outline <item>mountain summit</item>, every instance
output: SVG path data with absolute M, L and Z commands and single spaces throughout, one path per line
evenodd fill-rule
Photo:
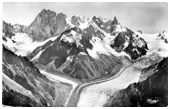
M 30 30 L 30 34 L 32 34 L 33 38 L 33 40 L 41 41 L 49 38 L 52 36 L 55 36 L 61 34 L 61 31 L 62 33 L 66 25 L 66 15 L 62 13 L 59 13 L 57 14 L 53 11 L 43 9 L 37 16 L 34 20 L 28 27 Z

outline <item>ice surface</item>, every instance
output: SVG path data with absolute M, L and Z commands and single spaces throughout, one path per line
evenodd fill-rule
M 138 36 L 142 37 L 145 41 L 146 41 L 148 46 L 149 50 L 147 53 L 147 55 L 149 55 L 153 53 L 155 53 L 161 56 L 162 57 L 167 57 L 168 55 L 168 43 L 164 43 L 166 42 L 162 39 L 160 39 L 162 38 L 157 36 L 160 34 L 142 34 Z
M 32 38 L 27 35 L 28 34 L 22 33 L 16 33 L 16 35 L 12 36 L 12 37 L 11 39 L 7 37 L 6 36 L 7 42 L 3 40 L 2 43 L 8 47 L 10 49 L 16 54 L 18 55 L 25 56 L 30 53 L 36 48 L 39 46 L 43 45 L 44 44 L 50 40 L 53 41 L 57 38 L 57 36 L 53 37 L 50 38 L 42 42 L 33 41 Z M 17 43 L 15 43 L 11 40 L 13 40 Z

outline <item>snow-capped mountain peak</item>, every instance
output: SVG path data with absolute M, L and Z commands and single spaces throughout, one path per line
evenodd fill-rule
M 78 47 L 87 48 L 84 46 L 88 46 L 90 49 L 94 47 L 96 43 L 94 39 L 99 38 L 100 42 L 97 44 L 101 43 L 103 47 L 104 46 L 106 45 L 111 46 L 112 49 L 116 49 L 114 50 L 119 53 L 125 52 L 129 55 L 134 59 L 138 58 L 145 54 L 148 50 L 152 51 L 153 45 L 149 42 L 154 42 L 149 40 L 150 38 L 146 38 L 144 34 L 143 35 L 141 31 L 135 32 L 134 32 L 127 28 L 122 26 L 118 21 L 116 17 L 115 16 L 113 20 L 110 20 L 105 18 L 93 16 L 92 18 L 87 18 L 83 16 L 76 15 L 69 18 L 65 15 L 61 13 L 56 14 L 55 12 L 48 10 L 42 10 L 37 16 L 27 29 L 28 30 L 30 29 L 31 33 L 32 34 L 27 34 L 28 31 L 26 33 L 20 33 L 19 31 L 11 32 L 17 34 L 11 37 L 11 39 L 7 39 L 7 40 L 11 40 L 9 45 L 4 42 L 6 46 L 10 45 L 9 48 L 15 49 L 12 51 L 23 51 L 28 45 L 32 45 L 34 47 L 31 47 L 28 51 L 27 49 L 23 55 L 21 52 L 16 53 L 25 56 L 29 53 L 33 51 L 36 47 L 40 46 L 51 40 L 51 38 L 47 38 L 45 41 L 42 36 L 42 43 L 39 43 L 34 39 L 37 38 L 39 39 L 40 34 L 48 34 L 48 37 L 52 37 L 55 39 L 54 40 L 58 38 L 55 36 L 55 32 L 59 33 L 60 39 L 60 41 L 62 41 L 66 42 L 70 44 L 74 44 Z M 156 37 L 160 37 L 157 39 L 161 39 L 166 43 L 168 42 L 167 37 L 168 36 L 166 32 L 164 32 L 160 34 Z M 42 27 L 44 28 L 42 32 L 38 32 L 34 30 L 42 30 L 39 27 L 41 22 L 43 23 Z M 57 27 L 50 22 L 54 18 L 58 20 L 52 22 L 56 23 L 59 26 Z M 20 30 L 21 25 L 14 25 L 14 27 L 18 30 Z M 45 20 L 49 20 L 50 26 L 46 23 L 44 22 Z M 147 47 L 147 44 L 151 44 Z M 54 26 L 54 27 L 51 28 L 51 26 Z M 60 22 L 60 24 L 58 23 L 56 22 Z M 144 49 L 141 51 L 139 50 Z M 33 36 L 36 35 L 36 37 Z M 37 36 L 38 33 L 38 38 Z

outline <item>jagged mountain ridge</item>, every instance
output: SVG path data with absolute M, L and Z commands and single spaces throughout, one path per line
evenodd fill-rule
M 103 54 L 99 54 L 102 59 L 103 57 L 103 60 L 97 60 L 93 58 L 95 57 L 90 56 L 87 50 L 88 49 L 92 50 L 93 47 L 90 41 L 93 37 L 93 35 L 98 38 L 102 40 L 104 36 L 105 37 L 103 33 L 99 31 L 97 32 L 93 31 L 94 26 L 88 26 L 90 27 L 85 29 L 84 30 L 84 31 L 77 27 L 72 28 L 67 30 L 60 35 L 54 42 L 50 41 L 45 44 L 41 47 L 39 47 L 33 51 L 33 53 L 29 56 L 32 61 L 38 64 L 45 66 L 52 66 L 53 71 L 54 70 L 59 69 L 58 71 L 63 72 L 68 75 L 74 78 L 76 78 L 80 80 L 84 80 L 88 81 L 94 79 L 110 74 L 114 74 L 116 72 L 112 72 L 115 67 L 116 69 L 115 65 L 119 63 L 118 59 L 113 55 L 111 57 Z M 111 60 L 109 63 L 109 59 L 114 60 L 116 60 L 112 62 Z M 70 61 L 70 64 L 66 64 L 67 61 Z M 89 66 L 88 64 L 90 63 L 93 62 L 93 64 Z M 76 60 L 83 60 L 81 61 L 77 61 L 76 63 Z M 99 67 L 103 65 L 103 68 Z M 92 27 L 93 29 L 88 29 Z M 90 35 L 89 33 L 88 31 L 90 31 Z M 81 74 L 78 72 L 82 72 Z M 36 57 L 37 59 L 33 58 Z M 99 63 L 101 64 L 96 64 Z
M 72 19 L 65 17 L 67 16 L 61 13 L 57 14 L 55 12 L 48 10 L 43 9 L 37 16 L 33 22 L 28 26 L 20 25 L 19 24 L 8 26 L 8 23 L 3 22 L 3 39 L 4 43 L 10 42 L 8 45 L 12 43 L 12 45 L 15 50 L 12 50 L 15 52 L 20 50 L 24 51 L 27 49 L 25 45 L 23 45 L 24 48 L 18 47 L 16 46 L 20 45 L 23 46 L 20 43 L 15 43 L 17 38 L 14 37 L 22 32 L 24 37 L 26 33 L 29 36 L 27 36 L 28 38 L 27 39 L 31 38 L 32 42 L 30 42 L 30 45 L 34 45 L 33 49 L 32 50 L 28 49 L 27 52 L 28 53 L 22 53 L 22 56 L 26 56 L 26 55 L 34 50 L 34 47 L 39 46 L 39 42 L 45 42 L 50 38 L 54 38 L 58 35 L 63 34 L 61 33 L 75 27 L 80 29 L 78 30 L 82 31 L 84 28 L 87 31 L 82 34 L 86 34 L 86 37 L 83 37 L 83 40 L 87 40 L 82 42 L 82 43 L 86 42 L 87 43 L 86 46 L 92 45 L 89 43 L 89 37 L 91 37 L 94 35 L 98 35 L 99 37 L 103 37 L 105 35 L 101 35 L 99 34 L 103 34 L 97 29 L 101 29 L 97 27 L 99 26 L 93 26 L 96 25 L 95 20 L 95 19 L 99 19 L 103 26 L 106 22 L 108 27 L 113 30 L 114 29 L 110 27 L 113 25 L 115 29 L 116 28 L 118 23 L 113 23 L 118 21 L 113 21 L 115 20 L 111 21 L 110 19 L 107 24 L 107 21 L 100 18 L 95 17 L 95 16 L 91 19 L 79 16 L 74 16 L 70 18 Z M 122 31 L 119 29 L 122 28 L 120 24 L 118 26 L 118 31 Z M 80 25 L 75 24 L 74 21 L 76 19 L 77 19 L 75 22 L 79 22 Z M 115 34 L 118 32 L 114 31 L 114 35 Z M 8 37 L 9 39 L 11 41 L 8 41 Z M 10 34 L 9 38 L 8 35 L 8 34 Z M 38 45 L 35 45 L 36 42 Z M 21 53 L 17 53 L 17 55 L 19 54 Z M 24 40 L 25 37 L 22 39 Z
M 103 18 L 95 16 L 91 19 L 79 16 L 73 16 L 69 19 L 64 14 L 60 13 L 56 15 L 56 13 L 52 11 L 44 9 L 39 13 L 35 19 L 28 28 L 32 29 L 33 40 L 44 40 L 47 38 L 52 37 L 55 32 L 52 35 L 50 31 L 58 25 L 61 26 L 59 35 L 53 40 L 46 41 L 43 45 L 38 46 L 37 48 L 32 50 L 28 55 L 29 59 L 35 63 L 33 64 L 37 64 L 45 66 L 50 66 L 54 70 L 56 70 L 60 72 L 64 72 L 64 74 L 69 75 L 74 78 L 85 79 L 92 79 L 101 77 L 101 75 L 93 76 L 97 74 L 95 72 L 105 72 L 107 73 L 112 71 L 115 66 L 114 64 L 111 66 L 107 63 L 115 63 L 111 60 L 103 65 L 100 59 L 99 59 L 102 64 L 97 64 L 93 61 L 94 65 L 91 66 L 99 66 L 90 68 L 84 64 L 79 64 L 75 64 L 74 60 L 77 58 L 81 60 L 80 56 L 81 57 L 86 57 L 88 60 L 94 60 L 98 62 L 98 58 L 104 57 L 109 59 L 117 57 L 126 56 L 130 58 L 128 59 L 134 60 L 138 59 L 143 56 L 147 54 L 148 48 L 147 42 L 141 37 L 139 37 L 136 33 L 129 29 L 121 26 L 116 17 L 112 20 L 103 19 Z M 84 70 L 81 76 L 74 72 L 79 72 Z M 101 65 L 106 67 L 99 70 L 97 70 Z M 82 70 L 78 70 L 82 65 Z M 92 72 L 94 73 L 89 74 L 86 72 Z M 41 35 L 44 33 L 45 37 Z M 88 61 L 88 63 L 92 61 Z M 75 66 L 75 68 L 71 66 Z M 69 61 L 69 63 L 66 62 Z M 120 59 L 115 59 L 118 60 Z
M 95 15 L 92 19 L 84 17 L 78 16 L 73 16 L 70 18 L 70 22 L 68 22 L 68 19 L 66 15 L 62 13 L 60 13 L 56 14 L 54 11 L 43 9 L 36 17 L 32 23 L 28 26 L 27 26 L 16 24 L 13 27 L 13 25 L 6 23 L 7 22 L 3 21 L 4 28 L 7 27 L 11 28 L 11 33 L 20 32 L 26 33 L 34 39 L 32 40 L 38 41 L 42 41 L 46 39 L 60 34 L 63 32 L 64 28 L 69 28 L 67 27 L 70 23 L 75 26 L 80 26 L 84 25 L 86 27 L 84 27 L 85 29 L 88 25 L 85 24 L 93 21 L 101 28 L 109 33 L 114 30 L 114 28 L 110 27 L 118 24 L 116 17 L 115 17 L 113 21 L 109 20 L 105 20 L 99 17 L 98 19 Z M 3 33 L 7 34 L 5 33 L 8 33 L 4 31 Z M 11 34 L 10 38 L 12 36 Z M 10 26 L 11 25 L 11 27 Z

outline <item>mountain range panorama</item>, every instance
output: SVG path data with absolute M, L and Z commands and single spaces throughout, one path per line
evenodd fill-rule
M 17 24 L 13 25 L 4 21 L 3 22 L 3 36 L 2 34 L 3 46 L 3 105 L 22 106 L 80 106 L 93 104 L 91 100 L 93 99 L 94 105 L 111 106 L 167 106 L 167 61 L 168 57 L 166 53 L 168 41 L 166 32 L 150 35 L 144 33 L 140 30 L 135 32 L 128 28 L 122 26 L 115 16 L 113 20 L 111 20 L 94 16 L 92 18 L 88 18 L 76 15 L 69 18 L 63 13 L 56 14 L 54 11 L 43 9 L 36 17 L 32 23 L 28 26 Z M 103 94 L 98 100 L 94 100 L 97 94 Z M 99 104 L 96 101 L 101 100 Z M 102 96 L 106 96 L 103 99 Z
M 65 14 L 61 13 L 56 14 L 55 12 L 48 10 L 43 9 L 37 16 L 34 20 L 30 25 L 26 27 L 27 26 L 17 24 L 15 25 L 8 24 L 3 21 L 3 32 L 5 36 L 10 37 L 11 37 L 17 32 L 25 33 L 32 37 L 33 41 L 43 41 L 51 37 L 54 37 L 58 35 L 63 34 L 68 30 L 72 28 L 76 28 L 82 32 L 79 34 L 83 34 L 83 41 L 81 42 L 84 46 L 88 46 L 91 45 L 89 41 L 93 35 L 98 37 L 101 38 L 105 36 L 102 31 L 96 30 L 96 27 L 92 24 L 94 23 L 102 30 L 108 34 L 112 36 L 117 36 L 115 35 L 119 36 L 117 37 L 115 42 L 117 42 L 120 44 L 113 43 L 115 44 L 109 44 L 118 52 L 120 52 L 124 50 L 126 52 L 130 55 L 132 59 L 136 59 L 141 56 L 146 54 L 147 45 L 146 47 L 139 48 L 134 46 L 133 47 L 130 43 L 129 45 L 125 50 L 124 46 L 125 40 L 128 40 L 123 37 L 129 37 L 131 41 L 127 41 L 133 43 L 133 40 L 132 35 L 135 33 L 129 29 L 121 26 L 115 16 L 113 20 L 111 20 L 103 19 L 99 17 L 94 16 L 91 20 L 87 18 L 78 16 L 72 16 L 70 20 L 71 24 L 75 26 L 73 27 L 69 27 L 72 26 L 68 24 L 67 19 L 68 19 Z M 136 48 L 138 52 L 142 52 L 138 54 L 136 51 L 130 51 L 128 50 L 132 48 Z M 83 28 L 82 29 L 80 24 L 85 25 L 87 26 Z M 117 40 L 122 40 L 120 41 L 122 42 L 118 41 Z M 144 40 L 145 46 L 146 44 Z M 121 29 L 122 27 L 122 30 L 118 30 Z
M 56 36 L 62 33 L 65 29 L 66 28 L 68 28 L 68 24 L 66 20 L 67 18 L 67 16 L 65 14 L 61 13 L 56 14 L 54 11 L 43 9 L 36 17 L 32 23 L 28 26 L 18 24 L 12 25 L 9 22 L 9 24 L 4 21 L 3 22 L 3 28 L 7 28 L 3 30 L 3 32 L 5 35 L 10 37 L 17 32 L 27 33 L 30 36 L 36 41 L 41 41 L 47 39 L 47 38 Z M 114 25 L 118 25 L 119 24 L 116 17 L 115 16 L 113 20 L 108 20 L 106 19 L 104 20 L 100 17 L 93 16 L 91 20 L 95 22 L 99 27 L 108 33 L 112 33 L 114 30 Z M 70 22 L 75 26 L 81 25 L 80 24 L 80 23 L 84 23 L 86 19 L 91 19 L 79 16 L 72 16 L 70 20 L 71 20 Z M 101 26 L 102 24 L 102 28 Z M 111 26 L 113 27 L 110 27 Z M 6 30 L 8 31 L 5 31 Z

